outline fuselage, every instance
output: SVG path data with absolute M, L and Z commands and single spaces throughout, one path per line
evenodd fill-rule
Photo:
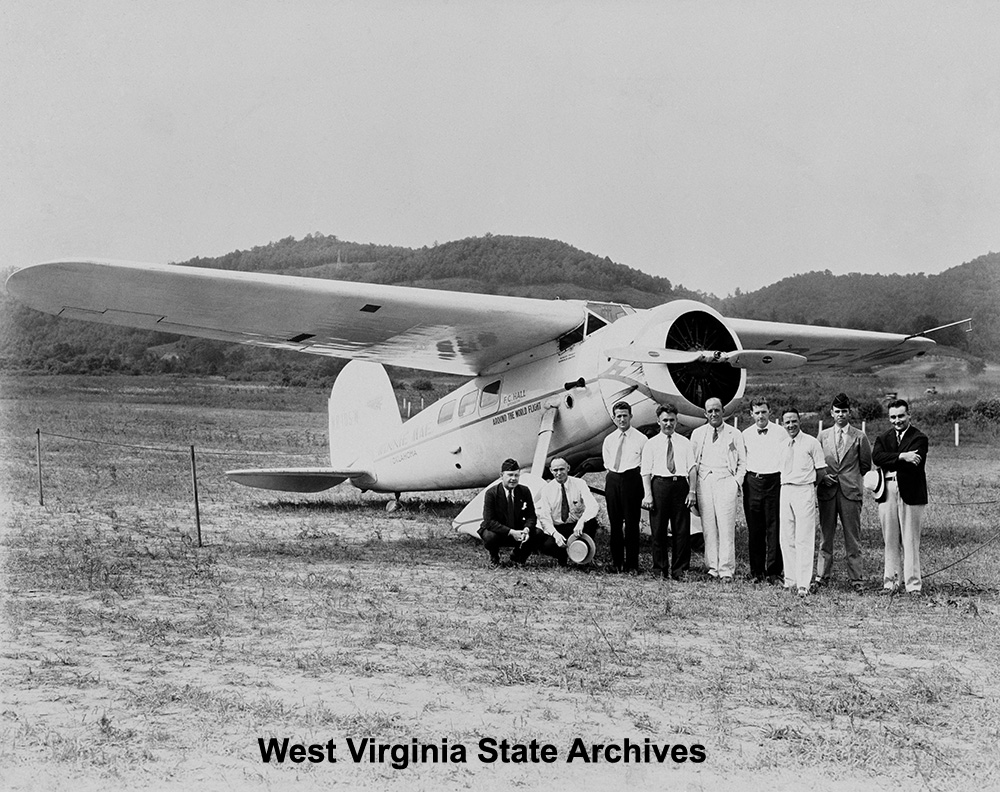
M 604 350 L 630 343 L 660 318 L 655 310 L 635 312 L 625 306 L 611 322 L 585 322 L 579 335 L 547 343 L 493 367 L 496 372 L 480 375 L 420 412 L 373 447 L 370 465 L 376 479 L 364 488 L 384 492 L 480 487 L 495 479 L 500 462 L 510 456 L 527 468 L 533 459 L 545 411 L 556 410 L 546 460 L 560 455 L 573 465 L 600 455 L 603 439 L 612 428 L 611 411 L 614 403 L 625 399 L 632 407 L 634 425 L 655 424 L 656 404 L 669 400 L 679 409 L 682 422 L 695 426 L 705 420 L 701 406 L 690 401 L 662 378 L 647 377 L 650 369 L 667 368 L 662 364 L 630 363 L 608 357 Z M 735 409 L 742 395 L 746 377 L 740 371 L 736 391 L 725 395 L 726 408 Z

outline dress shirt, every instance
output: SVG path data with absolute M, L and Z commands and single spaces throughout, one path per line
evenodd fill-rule
M 565 524 L 574 523 L 581 520 L 585 522 L 598 517 L 599 505 L 586 482 L 580 478 L 568 477 L 565 486 L 570 510 L 569 517 Z M 562 488 L 558 481 L 552 479 L 544 484 L 541 491 L 538 518 L 543 531 L 550 535 L 555 533 L 555 524 L 564 524 L 561 518 L 562 504 Z
M 674 473 L 669 472 L 666 464 L 667 436 L 661 432 L 647 441 L 642 451 L 641 475 L 670 476 L 674 475 L 686 478 L 695 464 L 692 445 L 688 439 L 674 432 L 670 437 L 673 446 L 674 458 Z
M 784 428 L 773 422 L 768 422 L 765 434 L 760 434 L 756 423 L 743 431 L 743 435 L 747 454 L 747 470 L 759 474 L 780 473 L 783 454 L 788 438 L 788 434 Z
M 708 425 L 704 443 L 702 447 L 701 466 L 707 470 L 711 470 L 720 473 L 729 473 L 728 445 L 729 441 L 722 426 L 718 427 L 719 435 L 718 439 L 714 441 L 712 439 L 715 428 Z
M 640 465 L 642 449 L 646 442 L 646 436 L 633 427 L 629 427 L 625 434 L 625 441 L 622 450 L 620 467 L 616 468 L 614 464 L 623 433 L 617 428 L 606 437 L 603 443 L 602 452 L 603 460 L 606 470 L 618 473 L 633 469 L 638 469 Z
M 817 481 L 816 470 L 826 467 L 826 460 L 820 444 L 814 437 L 800 431 L 794 438 L 789 437 L 785 442 L 781 473 L 781 484 L 802 485 L 812 485 Z

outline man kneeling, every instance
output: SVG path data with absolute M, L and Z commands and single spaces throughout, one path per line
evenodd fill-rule
M 499 550 L 503 547 L 512 547 L 511 561 L 516 564 L 523 564 L 532 552 L 531 535 L 536 525 L 536 514 L 531 491 L 525 486 L 519 484 L 520 466 L 515 459 L 507 459 L 501 465 L 501 483 L 488 489 L 485 494 L 483 521 L 479 530 L 479 534 L 489 554 L 491 565 L 496 566 L 500 563 Z
M 569 476 L 570 465 L 562 458 L 554 458 L 549 465 L 554 478 L 545 484 L 542 490 L 538 519 L 542 533 L 539 540 L 538 551 L 555 558 L 561 566 L 567 564 L 567 545 L 584 534 L 595 540 L 598 527 L 597 518 L 599 507 L 587 483 L 582 479 Z

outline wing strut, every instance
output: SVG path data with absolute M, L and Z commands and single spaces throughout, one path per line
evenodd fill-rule
M 553 431 L 554 422 L 559 406 L 558 402 L 551 402 L 544 405 L 544 411 L 541 419 L 536 447 L 532 460 L 531 473 L 542 477 Z

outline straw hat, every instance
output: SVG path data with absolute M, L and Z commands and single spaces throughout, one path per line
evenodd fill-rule
M 567 546 L 567 558 L 573 563 L 579 565 L 585 565 L 591 563 L 596 553 L 596 545 L 593 539 L 587 534 L 581 534 L 578 538 L 570 542 Z

